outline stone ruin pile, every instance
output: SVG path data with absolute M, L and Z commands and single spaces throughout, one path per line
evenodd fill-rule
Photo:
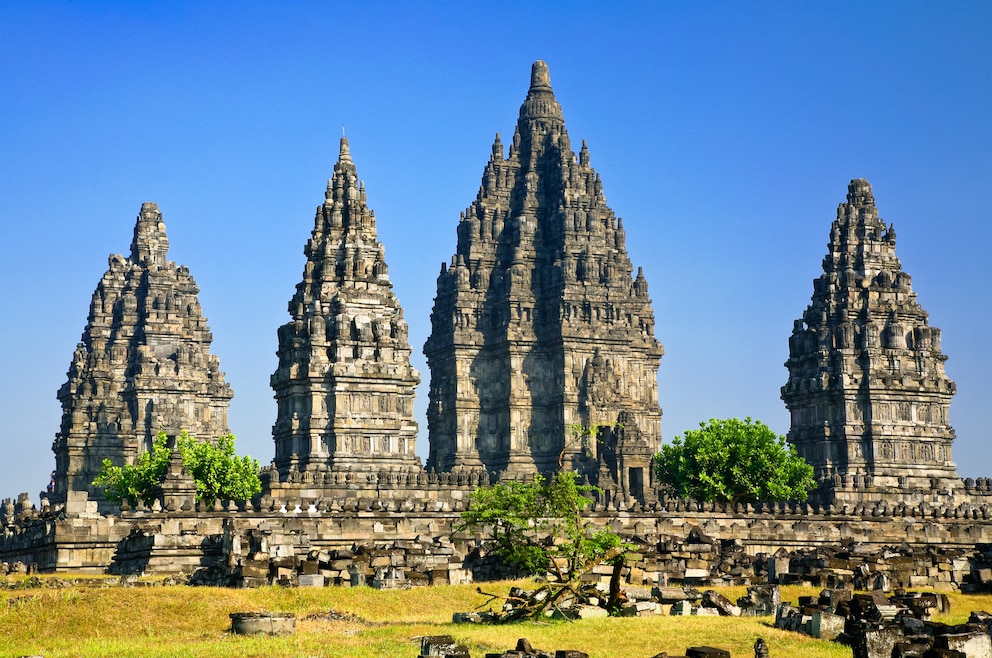
M 691 586 L 663 586 L 649 587 L 635 586 L 628 583 L 621 586 L 616 602 L 618 615 L 624 617 L 648 617 L 656 615 L 686 616 L 766 616 L 774 614 L 780 601 L 778 586 L 749 586 L 747 595 L 740 597 L 736 604 L 714 590 L 699 591 Z M 545 616 L 555 619 L 580 619 L 603 618 L 610 615 L 609 605 L 611 594 L 609 581 L 584 579 L 576 593 L 569 592 L 557 600 L 554 606 L 545 611 Z M 506 597 L 492 595 L 493 600 L 502 599 L 504 603 L 499 611 L 462 612 L 453 614 L 453 623 L 488 624 L 508 623 L 522 618 L 522 613 L 549 596 L 547 589 L 531 590 L 513 587 Z
M 908 593 L 901 589 L 890 596 L 880 590 L 865 594 L 856 594 L 850 589 L 826 589 L 817 597 L 800 597 L 797 605 L 782 603 L 776 613 L 775 626 L 815 637 L 844 643 L 852 647 L 854 658 L 992 658 L 992 639 L 990 635 L 992 616 L 987 613 L 973 613 L 965 624 L 949 625 L 931 621 L 931 611 L 949 613 L 950 607 L 946 595 L 935 593 Z
M 338 586 L 369 586 L 376 589 L 405 589 L 416 586 L 460 584 L 473 581 L 474 567 L 479 567 L 481 575 L 506 576 L 506 572 L 486 574 L 486 566 L 473 564 L 472 543 L 454 542 L 443 536 L 418 536 L 412 539 L 399 539 L 387 542 L 360 541 L 336 548 L 308 548 L 305 535 L 283 535 L 262 529 L 250 529 L 241 533 L 227 532 L 224 537 L 226 557 L 222 563 L 194 571 L 191 584 L 239 587 L 256 587 L 274 585 L 309 587 Z
M 766 559 L 767 581 L 779 584 L 801 584 L 834 588 L 848 587 L 859 590 L 880 590 L 889 591 L 894 588 L 938 588 L 947 591 L 977 592 L 992 591 L 992 546 L 980 544 L 973 549 L 933 546 L 924 548 L 905 546 L 876 548 L 862 544 L 851 543 L 845 546 L 788 552 L 781 550 Z
M 421 639 L 421 648 L 417 658 L 435 658 L 439 657 L 456 658 L 472 658 L 466 646 L 457 643 L 450 635 L 426 636 Z M 589 658 L 588 654 L 575 650 L 566 650 L 546 651 L 536 648 L 525 638 L 520 638 L 514 649 L 499 653 L 486 653 L 484 658 Z M 707 646 L 689 647 L 683 656 L 664 652 L 656 654 L 649 658 L 731 658 L 730 652 L 726 650 Z M 770 658 L 766 643 L 759 638 L 755 644 L 755 658 Z
M 627 555 L 620 578 L 639 613 L 699 614 L 696 589 L 740 584 L 753 586 L 784 584 L 858 589 L 935 588 L 947 591 L 992 592 L 992 546 L 981 545 L 973 549 L 890 547 L 880 549 L 856 544 L 838 548 L 803 549 L 750 556 L 737 540 L 699 542 L 699 532 L 691 531 L 688 539 L 665 538 L 652 547 L 641 544 Z M 203 583 L 247 586 L 278 583 L 308 585 L 344 586 L 366 584 L 382 588 L 485 581 L 521 575 L 505 568 L 477 538 L 460 535 L 421 535 L 411 539 L 349 542 L 338 548 L 317 548 L 307 534 L 249 531 L 236 540 L 225 534 L 225 548 L 217 557 L 225 566 L 205 573 Z M 602 593 L 612 577 L 612 566 L 603 563 L 581 577 L 584 584 L 599 591 L 589 595 L 603 601 Z M 657 609 L 641 601 L 656 601 Z M 745 609 L 757 604 L 737 603 Z M 702 607 L 718 608 L 705 602 Z

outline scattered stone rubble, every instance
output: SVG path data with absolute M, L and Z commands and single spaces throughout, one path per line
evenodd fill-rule
M 385 540 L 375 533 L 354 532 L 355 541 L 329 541 L 323 536 L 308 533 L 304 524 L 250 524 L 231 521 L 224 523 L 222 536 L 213 536 L 212 544 L 188 528 L 159 537 L 153 533 L 134 533 L 118 547 L 118 564 L 123 560 L 125 546 L 141 545 L 153 554 L 157 547 L 164 552 L 172 539 L 196 546 L 201 553 L 214 552 L 206 567 L 197 568 L 187 554 L 177 548 L 172 560 L 184 564 L 187 572 L 197 571 L 194 583 L 247 587 L 277 583 L 306 586 L 339 586 L 368 585 L 381 588 L 402 588 L 420 585 L 453 584 L 500 579 L 518 575 L 501 564 L 478 537 L 425 532 Z M 666 536 L 649 545 L 645 537 L 630 536 L 636 548 L 628 553 L 620 577 L 628 592 L 684 591 L 671 585 L 704 588 L 726 585 L 792 584 L 853 589 L 933 588 L 948 591 L 974 592 L 992 590 L 992 545 L 981 544 L 970 550 L 948 547 L 874 547 L 858 543 L 789 552 L 781 549 L 774 554 L 748 555 L 739 540 L 715 541 L 694 527 L 684 540 Z M 582 576 L 583 585 L 607 588 L 614 567 L 603 563 Z M 132 559 L 131 569 L 118 569 L 116 573 L 149 572 L 150 557 L 141 551 L 131 550 L 142 559 Z M 677 599 L 660 601 L 685 608 L 685 595 Z M 736 604 L 746 610 L 760 604 L 754 601 Z M 765 614 L 772 614 L 775 605 L 762 603 Z M 721 607 L 712 601 L 708 608 Z
M 512 575 L 486 557 L 476 541 L 453 541 L 447 536 L 419 535 L 410 539 L 350 542 L 336 547 L 313 546 L 309 535 L 301 532 L 282 533 L 276 529 L 251 527 L 240 531 L 228 523 L 223 540 L 223 563 L 195 571 L 192 584 L 241 587 L 255 587 L 273 584 L 307 587 L 340 586 L 370 586 L 377 589 L 405 589 L 415 586 L 468 583 L 473 581 L 473 568 L 477 567 L 479 575 L 497 578 Z
M 811 551 L 779 552 L 766 559 L 767 581 L 782 584 L 806 584 L 836 588 L 849 587 L 860 590 L 880 589 L 886 591 L 896 588 L 932 588 L 948 591 L 958 590 L 970 593 L 989 590 L 992 586 L 992 545 L 979 544 L 972 550 L 934 546 L 918 548 L 907 546 L 878 548 L 862 544 L 853 543 L 837 548 L 819 548 Z
M 457 643 L 449 634 L 439 636 L 426 636 L 421 639 L 421 648 L 418 658 L 446 657 L 451 658 L 470 658 L 470 654 L 466 646 Z M 520 638 L 514 649 L 499 653 L 486 653 L 484 658 L 589 658 L 589 654 L 576 650 L 559 650 L 552 652 L 534 648 L 526 638 Z M 657 654 L 651 658 L 731 658 L 730 652 L 719 648 L 701 646 L 688 648 L 683 656 L 671 655 L 665 652 Z M 755 645 L 755 658 L 768 658 L 767 645 L 760 638 Z
M 972 613 L 967 623 L 959 625 L 944 624 L 931 621 L 931 611 L 946 613 L 950 611 L 947 595 L 939 593 L 909 593 L 900 589 L 891 596 L 880 590 L 858 595 L 847 589 L 824 589 L 818 597 L 800 597 L 797 605 L 780 604 L 776 613 L 775 626 L 827 640 L 842 642 L 851 646 L 855 658 L 992 658 L 992 640 L 990 636 L 992 616 L 987 613 Z
M 734 603 L 714 590 L 707 590 L 702 593 L 691 587 L 659 587 L 647 588 L 627 585 L 620 592 L 618 614 L 625 617 L 662 615 L 685 616 L 765 616 L 774 614 L 780 599 L 778 586 L 754 586 L 748 588 L 748 594 Z M 554 608 L 546 612 L 547 616 L 562 619 L 588 619 L 608 616 L 609 588 L 608 583 L 599 582 L 580 587 L 577 595 L 567 595 L 558 601 Z M 453 614 L 453 623 L 501 623 L 518 619 L 518 609 L 533 602 L 535 597 L 548 596 L 544 590 L 532 591 L 512 587 L 502 608 L 499 612 L 462 612 Z

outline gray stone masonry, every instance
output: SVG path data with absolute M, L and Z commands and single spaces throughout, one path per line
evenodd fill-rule
M 992 591 L 992 505 L 962 505 L 953 509 L 937 507 L 829 510 L 793 508 L 734 509 L 679 501 L 675 504 L 621 510 L 611 505 L 595 504 L 588 510 L 591 521 L 612 527 L 634 545 L 622 577 L 630 586 L 649 587 L 679 583 L 703 588 L 727 584 L 806 583 L 828 587 L 928 587 L 950 591 Z M 39 510 L 27 500 L 1 506 L 0 562 L 29 564 L 39 571 L 81 572 L 113 569 L 122 573 L 188 573 L 200 567 L 226 565 L 230 553 L 250 560 L 253 551 L 283 558 L 273 546 L 305 558 L 311 550 L 353 549 L 355 542 L 401 550 L 403 563 L 388 565 L 406 570 L 406 579 L 447 580 L 463 578 L 465 569 L 485 578 L 501 574 L 482 552 L 472 558 L 468 567 L 463 560 L 449 560 L 444 567 L 423 557 L 405 556 L 410 546 L 427 549 L 453 539 L 467 500 L 448 494 L 463 493 L 464 485 L 434 482 L 417 490 L 405 488 L 403 497 L 389 497 L 369 488 L 365 497 L 308 498 L 263 496 L 259 501 L 200 503 L 193 509 L 168 510 L 168 491 L 150 507 L 123 505 L 119 515 L 100 516 L 82 491 L 71 495 L 72 515 L 63 506 L 44 503 Z M 228 544 L 226 522 L 242 536 L 240 550 Z M 245 549 L 258 536 L 267 536 L 268 551 Z M 335 584 L 348 565 L 337 564 L 337 573 L 325 577 L 325 584 Z M 594 571 L 589 578 L 609 578 Z M 461 537 L 458 541 L 470 542 L 478 537 Z M 467 557 L 474 549 L 461 550 Z
M 819 597 L 801 597 L 796 606 L 784 603 L 778 607 L 775 623 L 776 627 L 846 644 L 852 647 L 854 658 L 917 658 L 921 657 L 972 658 L 992 658 L 992 641 L 989 633 L 992 616 L 984 612 L 973 612 L 966 623 L 954 626 L 931 621 L 931 610 L 950 612 L 946 596 L 924 592 L 899 592 L 890 597 L 878 590 L 865 594 L 855 594 L 848 590 L 824 590 Z
M 839 205 L 821 275 L 815 282 L 811 304 L 795 324 L 789 343 L 788 380 L 781 394 L 792 416 L 788 438 L 824 482 L 823 502 L 850 500 L 885 500 L 889 502 L 947 499 L 961 484 L 950 456 L 954 432 L 948 423 L 948 410 L 956 385 L 945 375 L 940 330 L 931 326 L 895 253 L 896 231 L 880 220 L 870 184 L 862 178 L 850 182 L 846 202 Z
M 132 464 L 138 454 L 149 449 L 157 432 L 185 429 L 201 440 L 214 440 L 227 433 L 228 404 L 233 394 L 219 369 L 219 358 L 209 353 L 212 337 L 198 300 L 198 288 L 188 269 L 167 259 L 169 244 L 157 204 L 144 202 L 137 220 L 129 257 L 110 255 L 108 268 L 93 295 L 87 325 L 72 358 L 67 381 L 57 392 L 63 409 L 61 426 L 53 445 L 56 461 L 54 489 L 47 494 L 52 502 L 66 501 L 67 492 L 80 491 L 99 501 L 101 512 L 113 509 L 92 485 L 105 458 L 117 465 Z
M 651 480 L 649 456 L 660 448 L 660 411 L 656 376 L 663 350 L 654 335 L 654 319 L 646 280 L 639 269 L 635 276 L 626 249 L 624 224 L 607 205 L 600 177 L 590 165 L 590 153 L 584 142 L 578 154 L 574 153 L 544 61 L 532 66 L 531 82 L 507 153 L 498 133 L 475 201 L 462 213 L 457 230 L 457 247 L 449 265 L 442 264 L 432 316 L 432 332 L 424 347 L 431 373 L 428 413 L 429 469 L 480 468 L 512 478 L 531 473 L 556 471 L 562 452 L 566 467 L 585 473 L 602 487 L 641 499 Z M 617 428 L 622 413 L 626 442 L 612 436 L 601 442 L 583 432 L 589 429 Z M 629 447 L 627 453 L 600 455 L 603 445 Z
M 274 465 L 282 480 L 298 472 L 318 473 L 349 469 L 362 470 L 386 468 L 421 469 L 415 450 L 417 426 L 413 416 L 413 401 L 420 374 L 411 366 L 408 328 L 388 275 L 384 247 L 377 239 L 375 214 L 367 205 L 364 183 L 359 182 L 347 139 L 341 137 L 339 157 L 327 186 L 324 203 L 317 208 L 314 228 L 304 250 L 307 259 L 302 280 L 288 306 L 292 320 L 278 329 L 278 368 L 270 379 L 278 405 L 273 434 L 275 445 Z

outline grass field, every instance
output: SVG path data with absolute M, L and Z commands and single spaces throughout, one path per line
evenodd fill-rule
M 543 650 L 578 649 L 595 658 L 651 657 L 663 651 L 680 655 L 688 646 L 709 645 L 729 649 L 735 658 L 751 658 L 755 639 L 763 636 L 775 658 L 851 657 L 850 648 L 771 628 L 771 618 L 673 617 L 628 618 L 489 626 L 451 625 L 452 612 L 473 610 L 487 600 L 470 585 L 384 591 L 361 588 L 286 589 L 273 587 L 245 590 L 176 586 L 132 587 L 76 586 L 72 587 L 0 590 L 0 656 L 91 657 L 316 657 L 369 658 L 392 656 L 413 658 L 419 654 L 419 636 L 449 634 L 469 648 L 474 658 L 513 648 L 519 637 L 527 637 L 535 647 Z M 297 634 L 283 637 L 238 637 L 230 633 L 230 612 L 294 612 L 297 617 Z M 952 614 L 939 620 L 956 623 L 965 620 L 971 610 L 992 610 L 992 596 L 952 595 Z M 782 592 L 784 601 L 794 601 L 799 595 L 816 594 L 818 590 L 786 586 Z M 732 600 L 743 594 L 745 588 L 724 588 L 719 591 Z M 505 592 L 510 583 L 486 583 L 485 590 Z

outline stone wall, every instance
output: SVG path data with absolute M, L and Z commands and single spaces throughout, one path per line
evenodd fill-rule
M 306 561 L 312 552 L 340 551 L 368 545 L 373 550 L 420 550 L 435 545 L 457 545 L 459 560 L 482 558 L 477 537 L 455 533 L 470 489 L 447 473 L 415 490 L 407 481 L 398 490 L 368 488 L 368 497 L 307 498 L 301 489 L 290 490 L 291 497 L 268 496 L 256 502 L 201 504 L 194 510 L 162 511 L 162 505 L 123 507 L 119 515 L 99 515 L 81 491 L 64 507 L 4 506 L 0 561 L 21 561 L 40 571 L 101 572 L 110 567 L 120 573 L 190 573 L 202 567 L 224 567 L 233 575 L 238 560 L 253 559 L 252 554 Z M 835 561 L 842 546 L 858 545 L 863 554 L 883 554 L 883 547 L 909 547 L 913 565 L 889 568 L 906 587 L 943 582 L 957 586 L 982 580 L 978 571 L 991 567 L 978 544 L 992 544 L 992 505 L 966 503 L 952 508 L 922 504 L 916 507 L 879 505 L 837 509 L 785 505 L 733 508 L 676 499 L 643 506 L 616 501 L 594 503 L 588 514 L 595 523 L 608 524 L 636 545 L 628 571 L 629 581 L 660 584 L 670 582 L 743 583 L 786 572 L 824 585 L 808 574 L 827 567 L 853 572 L 859 564 L 838 565 Z M 767 557 L 789 555 L 787 572 L 782 561 L 769 567 Z M 344 579 L 341 565 L 331 579 Z M 835 579 L 853 578 L 847 574 L 834 573 Z M 813 565 L 817 560 L 834 566 Z
M 89 501 L 85 491 L 70 491 L 65 505 L 50 506 L 46 503 L 38 510 L 23 495 L 16 506 L 7 501 L 0 519 L 0 562 L 9 563 L 20 562 L 34 570 L 44 572 L 104 573 L 112 561 L 118 544 L 130 531 L 134 524 L 118 516 L 97 514 L 97 502 Z

